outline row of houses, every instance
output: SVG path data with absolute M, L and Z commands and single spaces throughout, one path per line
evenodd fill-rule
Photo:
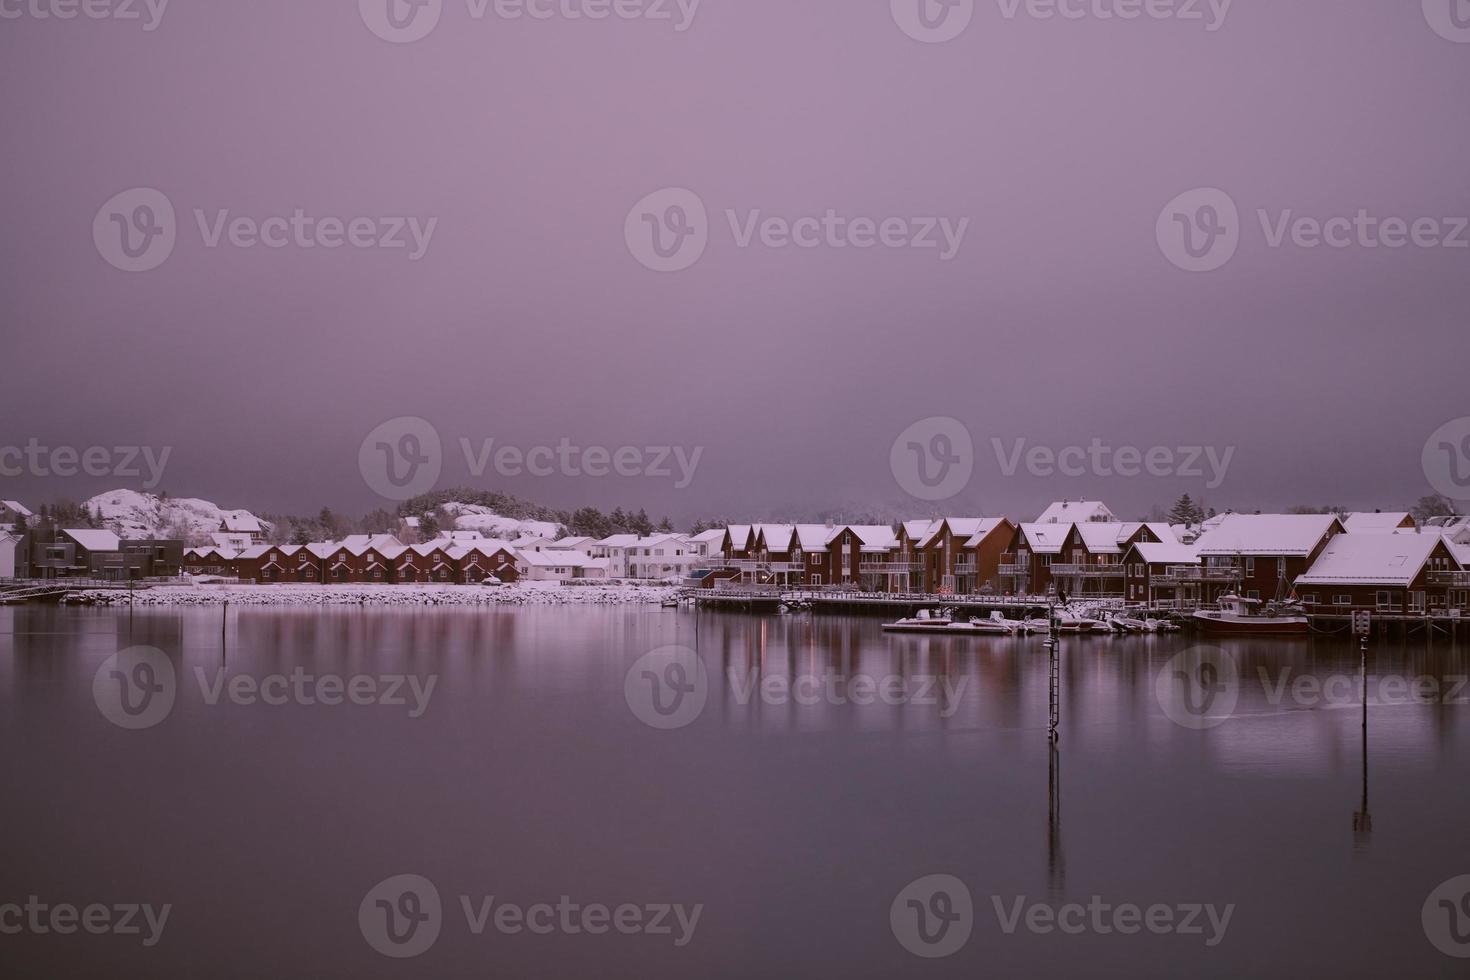
M 601 539 L 528 537 L 510 541 L 486 538 L 476 531 L 452 531 L 426 543 L 406 544 L 392 534 L 355 535 L 336 542 L 284 545 L 251 544 L 236 548 L 234 540 L 186 550 L 183 570 L 196 575 L 216 575 L 255 583 L 459 583 L 602 580 L 623 579 L 677 581 L 688 577 L 708 558 L 719 535 L 616 535 Z
M 717 553 L 696 576 L 697 584 L 714 589 L 755 585 L 789 588 L 837 587 L 872 592 L 960 595 L 983 593 L 1033 596 L 1120 597 L 1132 602 L 1188 607 L 1214 602 L 1227 593 L 1262 599 L 1296 598 L 1318 613 L 1367 608 L 1408 614 L 1446 610 L 1470 611 L 1470 519 L 1460 518 L 1420 528 L 1407 513 L 1346 515 L 1224 514 L 1191 528 L 1163 523 L 1118 521 L 1100 502 L 1061 502 L 1048 509 L 1037 522 L 1016 523 L 1004 518 L 948 518 L 905 522 L 897 526 L 770 524 L 732 525 L 724 530 Z

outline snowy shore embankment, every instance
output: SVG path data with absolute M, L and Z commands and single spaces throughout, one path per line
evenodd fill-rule
M 168 585 L 133 591 L 81 590 L 66 597 L 68 603 L 94 605 L 204 605 L 312 606 L 406 606 L 549 605 L 572 604 L 597 605 L 656 604 L 678 595 L 678 588 L 663 586 L 563 586 L 550 583 L 529 583 L 494 588 L 471 585 L 327 585 L 288 584 L 266 585 Z

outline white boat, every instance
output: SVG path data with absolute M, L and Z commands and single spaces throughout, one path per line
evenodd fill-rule
M 1173 633 L 1182 631 L 1182 627 L 1172 621 L 1164 619 L 1155 619 L 1151 618 L 1146 621 L 1148 628 L 1148 632 L 1156 632 Z
M 968 622 L 958 622 L 946 615 L 926 615 L 927 610 L 921 610 L 917 617 L 884 624 L 882 629 L 887 632 L 950 635 L 1012 635 L 1017 631 L 1011 624 L 994 620 L 975 619 Z
M 1007 628 L 1010 632 L 1020 635 L 1024 635 L 1036 632 L 1030 620 L 1012 620 L 1005 617 L 999 610 L 991 612 L 990 622 L 995 623 Z
M 1221 597 L 1218 609 L 1202 609 L 1193 613 L 1194 623 L 1209 635 L 1255 635 L 1302 636 L 1309 632 L 1309 620 L 1295 603 L 1271 603 L 1263 608 L 1260 600 L 1231 595 Z
M 1134 633 L 1143 633 L 1156 632 L 1156 628 L 1152 625 L 1155 621 L 1120 615 L 1115 617 L 1111 620 L 1117 627 L 1121 627 L 1125 632 Z

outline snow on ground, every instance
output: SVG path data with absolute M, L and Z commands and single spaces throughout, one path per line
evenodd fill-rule
M 89 511 L 100 516 L 103 526 L 125 540 L 168 536 L 181 533 L 187 537 L 203 538 L 220 529 L 221 521 L 227 516 L 253 516 L 249 511 L 224 509 L 209 501 L 191 498 L 161 498 L 153 494 L 121 489 L 103 493 L 88 499 L 83 506 Z
M 521 537 L 544 537 L 550 539 L 557 538 L 562 526 L 554 522 L 516 519 L 502 516 L 483 506 L 450 501 L 443 506 L 444 510 L 455 517 L 456 530 L 477 530 L 488 537 L 512 540 Z
M 466 585 L 311 585 L 307 584 L 229 585 L 196 584 L 160 586 L 131 592 L 131 600 L 135 605 L 215 605 L 227 602 L 238 605 L 317 605 L 340 606 L 363 605 L 447 605 L 464 606 L 514 604 L 535 605 L 581 604 L 656 604 L 677 594 L 677 588 L 662 586 L 562 586 L 555 583 L 528 583 L 497 587 Z M 130 593 L 122 590 L 82 590 L 68 596 L 67 602 L 100 605 L 126 605 L 130 600 Z

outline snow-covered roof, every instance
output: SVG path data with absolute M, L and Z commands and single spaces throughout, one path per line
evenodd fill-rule
M 1377 533 L 1351 533 L 1335 535 L 1307 572 L 1297 579 L 1297 585 L 1319 585 L 1352 584 L 1409 586 L 1419 574 L 1432 552 L 1444 540 L 1438 535 L 1397 535 Z
M 225 531 L 235 533 L 257 534 L 263 531 L 259 520 L 252 514 L 246 511 L 232 511 L 222 513 L 222 526 Z
M 338 549 L 338 545 L 333 542 L 317 542 L 313 543 L 308 543 L 304 549 L 317 558 L 324 560 L 329 557 Z
M 918 541 L 920 547 L 926 547 L 935 540 L 947 524 L 952 535 L 967 540 L 981 533 L 982 529 L 987 533 L 998 523 L 998 519 L 975 518 L 946 518 L 936 522 L 928 529 L 928 533 Z
M 795 526 L 798 542 L 802 550 L 806 552 L 825 550 L 830 530 L 825 524 L 797 524 Z
M 827 538 L 828 545 L 845 531 L 850 530 L 860 540 L 860 551 L 885 552 L 897 548 L 897 537 L 892 527 L 885 525 L 841 525 L 831 529 Z
M 988 518 L 981 521 L 965 543 L 965 546 L 970 548 L 979 547 L 981 543 L 1001 525 L 1007 523 L 1006 518 Z
M 613 548 L 627 548 L 637 546 L 641 538 L 636 534 L 614 534 L 601 539 L 594 543 L 600 547 Z
M 1391 532 L 1406 527 L 1413 520 L 1407 512 L 1379 512 L 1360 512 L 1350 513 L 1343 523 L 1348 532 L 1353 533 Z
M 1120 523 L 1090 522 L 1076 525 L 1085 546 L 1090 554 L 1117 554 L 1122 552 L 1120 542 L 1126 539 L 1122 529 L 1126 526 Z
M 1022 523 L 1021 529 L 1030 550 L 1038 554 L 1058 554 L 1074 525 L 1067 524 Z
M 721 528 L 712 528 L 692 537 L 692 541 L 701 543 L 717 545 L 723 541 L 725 533 L 725 529 Z
M 1126 541 L 1134 537 L 1141 528 L 1146 527 L 1162 542 L 1179 541 L 1180 539 L 1173 526 L 1162 522 L 1125 522 L 1120 525 L 1119 542 Z
M 1132 546 L 1131 551 L 1136 553 L 1146 564 L 1195 565 L 1201 560 L 1197 546 L 1171 541 L 1161 543 L 1149 542 L 1140 542 Z
M 581 548 L 587 545 L 594 543 L 594 539 L 589 536 L 568 536 L 549 543 L 545 547 L 550 550 L 565 550 L 577 548 Z
M 521 562 L 530 567 L 556 568 L 561 567 L 575 568 L 584 567 L 607 567 L 607 559 L 595 559 L 583 551 L 572 549 L 559 550 L 521 553 L 519 557 Z
M 355 555 L 359 555 L 368 550 L 375 550 L 382 551 L 392 548 L 402 547 L 403 543 L 395 535 L 384 533 L 373 535 L 362 534 L 356 535 L 349 535 L 340 542 L 340 547 L 344 547 Z
M 939 528 L 941 521 L 937 519 L 928 519 L 926 520 L 912 520 L 902 522 L 901 526 L 903 531 L 909 539 L 918 542 L 925 540 Z
M 92 529 L 63 529 L 62 533 L 73 539 L 76 543 L 89 552 L 106 552 L 117 551 L 121 548 L 118 536 L 111 531 Z
M 1304 557 L 1310 554 L 1335 525 L 1339 523 L 1335 515 L 1230 514 L 1195 541 L 1200 553 L 1204 557 L 1243 555 L 1284 556 Z
M 1059 501 L 1051 504 L 1040 516 L 1035 523 L 1042 524 L 1055 524 L 1082 523 L 1094 521 L 1109 522 L 1116 522 L 1117 518 L 1105 504 L 1099 501 Z
M 31 511 L 18 501 L 12 500 L 0 500 L 0 506 L 3 506 L 5 509 L 27 518 L 34 516 Z
M 783 554 L 791 545 L 795 529 L 795 525 L 785 524 L 759 524 L 753 526 L 758 535 L 763 536 L 767 550 Z

